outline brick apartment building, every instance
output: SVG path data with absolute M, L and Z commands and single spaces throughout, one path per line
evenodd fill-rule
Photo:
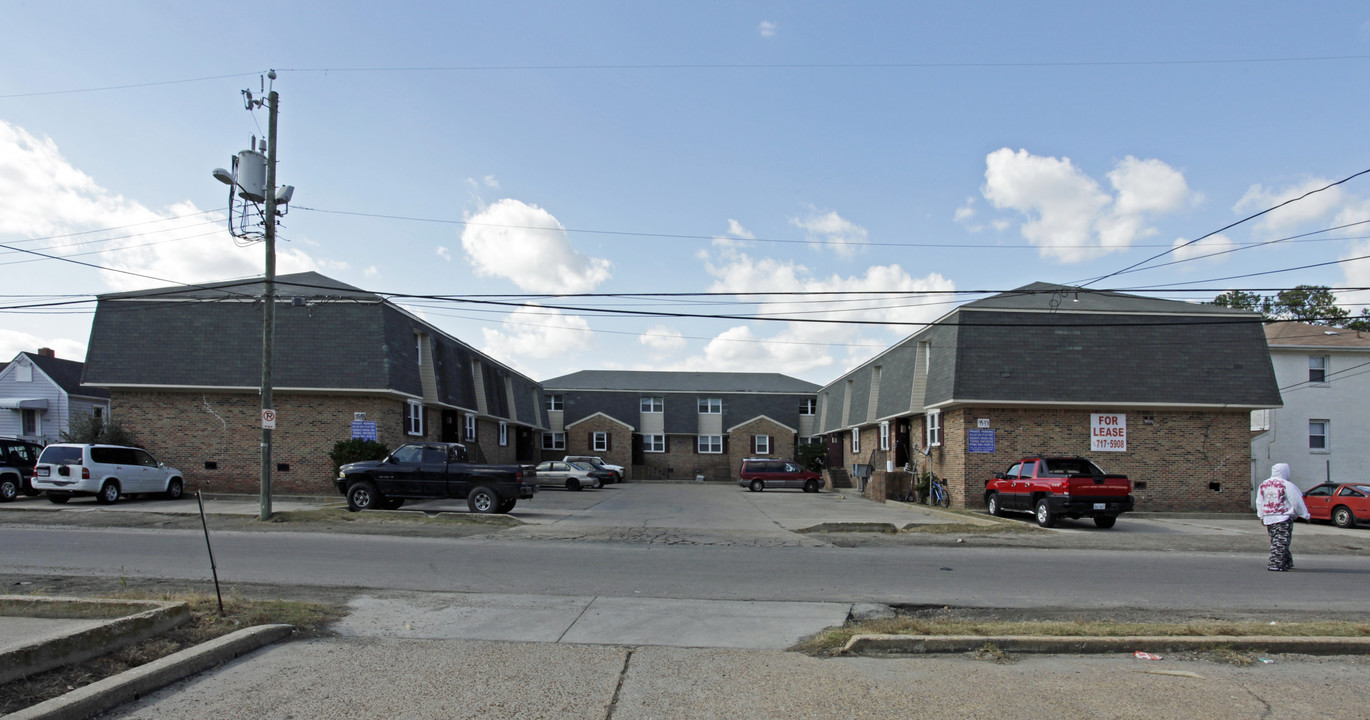
M 917 473 L 929 470 L 946 480 L 954 507 L 982 508 L 984 482 L 1020 457 L 1036 454 L 1080 455 L 1134 480 L 1138 509 L 1237 512 L 1249 508 L 1250 412 L 1282 404 L 1259 315 L 1218 307 L 1037 283 L 961 306 L 931 325 L 820 389 L 818 426 L 828 445 L 828 465 L 838 476 L 857 466 L 871 466 L 865 492 L 878 500 L 906 495 Z M 1121 442 L 1110 448 L 1092 444 L 1097 426 L 1121 422 Z
M 598 455 L 611 463 L 624 466 L 627 479 L 704 478 L 709 481 L 725 481 L 736 477 L 742 458 L 755 456 L 794 458 L 796 444 L 816 434 L 814 413 L 816 384 L 773 373 L 614 371 L 581 371 L 542 382 L 550 430 L 543 435 L 543 459 L 558 459 L 565 455 Z
M 417 438 L 465 442 L 474 457 L 491 462 L 535 462 L 540 432 L 547 427 L 541 388 L 535 381 L 480 353 L 379 296 L 312 272 L 281 276 L 277 282 L 273 382 L 277 427 L 273 434 L 274 493 L 323 494 L 333 492 L 329 452 L 337 441 L 368 433 L 392 448 Z M 260 398 L 263 282 L 259 280 L 100 295 L 89 344 L 84 383 L 110 391 L 112 413 L 154 456 L 184 471 L 189 487 L 229 492 L 256 492 L 260 477 Z

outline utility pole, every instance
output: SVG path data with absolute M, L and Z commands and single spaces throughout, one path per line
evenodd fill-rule
M 273 405 L 273 388 L 276 260 L 275 249 L 277 216 L 287 214 L 294 187 L 286 185 L 278 191 L 276 183 L 278 108 L 279 94 L 273 88 L 264 100 L 255 98 L 249 90 L 243 90 L 246 108 L 250 111 L 266 106 L 269 114 L 265 148 L 259 147 L 254 136 L 251 149 L 239 153 L 232 158 L 232 171 L 217 167 L 211 174 L 229 187 L 228 227 L 232 236 L 254 240 L 263 239 L 265 247 L 265 270 L 262 299 L 263 305 L 261 383 L 261 419 L 260 520 L 265 521 L 271 519 L 272 438 L 276 420 Z M 263 204 L 261 233 L 250 226 L 249 219 L 253 214 L 248 205 L 261 208 Z M 238 225 L 234 225 L 234 206 L 240 202 Z M 266 77 L 274 81 L 277 76 L 272 69 Z
M 275 279 L 276 269 L 275 242 L 276 214 L 276 163 L 278 94 L 273 88 L 268 95 L 268 123 L 264 242 L 265 248 L 265 271 L 263 301 L 262 370 L 261 387 L 262 432 L 261 443 L 260 521 L 268 521 L 272 515 L 271 491 L 272 471 L 272 441 L 273 431 L 266 419 L 273 408 L 273 378 Z M 269 76 L 275 80 L 274 69 Z

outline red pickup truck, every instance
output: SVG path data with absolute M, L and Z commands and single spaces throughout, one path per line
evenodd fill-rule
M 1053 527 L 1061 516 L 1073 518 L 1092 517 L 1097 527 L 1106 529 L 1115 526 L 1118 515 L 1134 508 L 1131 483 L 1126 475 L 1106 474 L 1088 459 L 1077 457 L 1033 457 L 1022 459 L 987 483 L 984 497 L 989 513 L 997 516 L 1008 510 L 1033 512 L 1040 527 Z

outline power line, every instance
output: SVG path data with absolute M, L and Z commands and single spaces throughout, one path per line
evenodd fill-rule
M 239 73 L 162 81 L 158 81 L 88 88 L 45 91 L 41 91 L 0 95 L 0 99 L 7 99 L 84 93 L 150 87 L 199 82 L 222 79 L 255 76 L 267 71 L 248 73 Z

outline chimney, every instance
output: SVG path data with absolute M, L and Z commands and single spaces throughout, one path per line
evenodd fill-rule
M 55 358 L 55 352 L 52 348 L 38 348 L 38 355 L 51 358 Z

